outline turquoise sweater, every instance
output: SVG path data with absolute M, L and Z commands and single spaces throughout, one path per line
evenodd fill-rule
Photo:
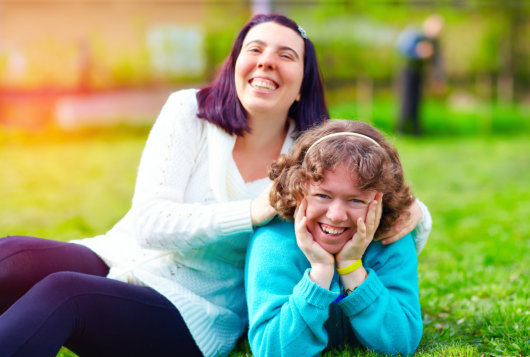
M 375 241 L 368 246 L 363 258 L 363 264 L 369 274 L 366 280 L 348 296 L 337 303 L 333 302 L 341 296 L 341 285 L 336 272 L 329 291 L 320 287 L 309 278 L 310 264 L 297 245 L 292 222 L 276 219 L 268 225 L 257 229 L 250 243 L 246 260 L 245 279 L 249 318 L 249 341 L 254 356 L 316 356 L 327 347 L 337 347 L 344 344 L 361 345 L 378 353 L 393 354 L 412 354 L 417 347 L 422 335 L 422 323 L 419 299 L 416 249 L 410 234 L 387 247 Z

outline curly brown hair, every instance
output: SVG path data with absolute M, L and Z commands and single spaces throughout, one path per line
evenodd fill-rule
M 326 172 L 334 170 L 339 164 L 346 163 L 352 172 L 358 175 L 357 185 L 362 190 L 374 190 L 383 193 L 383 211 L 379 227 L 376 236 L 386 233 L 400 216 L 409 213 L 404 210 L 415 200 L 405 182 L 403 170 L 397 151 L 384 137 L 378 130 L 364 122 L 334 119 L 312 128 L 301 134 L 294 144 L 293 152 L 279 157 L 271 166 L 269 176 L 273 183 L 270 195 L 271 204 L 278 212 L 281 217 L 292 220 L 297 206 L 306 194 L 309 181 L 317 182 L 323 179 Z M 324 136 L 339 132 L 349 132 L 361 134 L 375 140 L 380 146 L 375 145 L 372 141 L 366 138 L 348 135 L 331 137 L 319 142 L 308 151 L 311 145 Z

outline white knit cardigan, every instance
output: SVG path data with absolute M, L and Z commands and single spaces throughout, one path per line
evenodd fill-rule
M 229 135 L 218 127 L 197 118 L 196 90 L 183 90 L 170 95 L 150 133 L 141 160 L 131 209 L 124 218 L 105 235 L 76 241 L 92 249 L 111 267 L 108 277 L 154 288 L 174 304 L 180 312 L 200 349 L 207 356 L 228 354 L 247 325 L 243 270 L 248 238 L 253 230 L 250 215 L 250 199 L 254 198 L 237 169 L 232 154 L 236 136 Z M 282 151 L 286 152 L 292 147 L 292 137 L 287 135 Z M 263 190 L 268 183 L 264 179 Z
M 236 137 L 228 134 L 218 127 L 197 117 L 196 89 L 174 92 L 164 106 L 150 133 L 141 160 L 131 210 L 106 234 L 73 242 L 87 246 L 99 255 L 111 269 L 107 277 L 135 284 L 152 287 L 174 304 L 181 314 L 201 351 L 207 356 L 223 356 L 229 353 L 247 325 L 247 314 L 244 289 L 244 262 L 248 240 L 253 230 L 250 215 L 250 200 L 256 196 L 256 189 L 252 192 L 239 173 L 232 155 Z M 418 247 L 423 246 L 430 232 L 430 216 L 425 207 L 424 218 L 417 228 Z M 294 126 L 292 121 L 282 149 L 283 154 L 292 148 Z M 258 182 L 260 192 L 268 183 L 268 179 Z

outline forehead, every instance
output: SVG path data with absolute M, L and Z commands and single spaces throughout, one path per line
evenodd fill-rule
M 369 192 L 366 191 L 361 191 L 357 185 L 358 177 L 357 173 L 344 164 L 339 164 L 333 171 L 329 170 L 325 171 L 322 180 L 315 182 L 311 182 L 310 189 L 321 189 L 339 194 L 352 195 L 361 195 Z
M 290 28 L 271 21 L 259 24 L 250 29 L 244 40 L 243 45 L 253 41 L 261 41 L 271 46 L 282 47 L 289 47 L 296 51 L 303 56 L 304 52 L 304 42 L 301 36 L 296 32 Z

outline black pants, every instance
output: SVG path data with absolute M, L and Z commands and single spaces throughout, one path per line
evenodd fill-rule
M 16 236 L 0 239 L 0 328 L 0 356 L 32 356 L 55 356 L 63 344 L 80 356 L 200 356 L 201 354 L 179 312 L 166 298 L 151 288 L 132 285 L 106 278 L 109 269 L 102 260 L 88 248 L 72 243 L 66 243 L 30 237 Z
M 402 96 L 401 109 L 397 129 L 400 134 L 413 134 L 418 136 L 421 135 L 422 131 L 420 120 L 420 104 L 422 96 L 422 68 L 415 65 L 412 65 L 405 67 L 402 77 Z

